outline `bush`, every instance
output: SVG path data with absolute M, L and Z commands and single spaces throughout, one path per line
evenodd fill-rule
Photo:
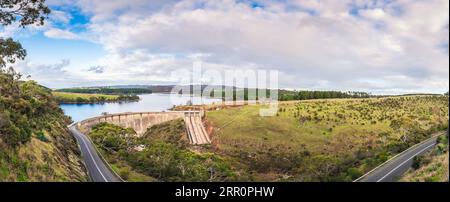
M 120 169 L 120 170 L 118 174 L 121 176 L 122 179 L 126 181 L 127 180 L 129 179 L 130 171 L 128 168 L 124 168 Z
M 423 166 L 424 165 L 428 164 L 430 161 L 430 160 L 423 156 L 417 156 L 413 158 L 412 168 L 416 170 Z
M 49 142 L 48 138 L 47 138 L 43 132 L 38 132 L 36 135 L 37 139 L 39 139 L 41 141 L 45 142 Z
M 134 138 L 135 134 L 134 130 L 126 129 L 120 127 L 112 124 L 106 123 L 101 123 L 94 126 L 93 125 L 92 130 L 89 134 L 94 142 L 102 148 L 106 149 L 106 151 L 110 153 L 114 152 L 118 152 L 122 150 L 126 150 L 134 146 L 135 146 L 136 138 Z

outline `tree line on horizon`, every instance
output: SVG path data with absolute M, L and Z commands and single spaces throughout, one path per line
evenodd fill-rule
M 346 92 L 338 91 L 311 91 L 303 90 L 305 91 L 275 90 L 265 89 L 265 95 L 259 95 L 260 92 L 264 92 L 264 90 L 260 90 L 256 89 L 249 90 L 248 88 L 238 90 L 235 88 L 230 92 L 226 93 L 225 91 L 221 91 L 221 96 L 222 100 L 233 101 L 237 101 L 241 100 L 245 101 L 252 100 L 257 100 L 270 99 L 272 95 L 278 95 L 278 101 L 308 100 L 315 99 L 330 99 L 353 98 L 369 98 L 373 96 L 370 93 L 353 91 Z M 210 97 L 214 97 L 215 91 L 210 93 Z
M 321 99 L 330 99 L 349 98 L 369 98 L 372 96 L 370 93 L 354 91 L 343 92 L 341 91 L 291 91 L 281 90 L 279 93 L 279 100 L 281 101 L 300 100 Z

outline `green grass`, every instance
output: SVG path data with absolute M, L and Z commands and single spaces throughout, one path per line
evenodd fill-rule
M 448 98 L 433 96 L 412 96 L 408 97 L 361 99 L 343 99 L 285 102 L 281 102 L 277 116 L 269 117 L 259 117 L 260 106 L 247 106 L 207 112 L 207 119 L 214 129 L 214 150 L 223 155 L 235 158 L 236 165 L 255 173 L 254 177 L 263 180 L 281 180 L 286 174 L 290 180 L 307 181 L 349 181 L 370 169 L 386 159 L 411 145 L 422 140 L 432 133 L 448 126 Z M 283 158 L 295 163 L 284 162 L 280 161 L 278 164 L 267 162 L 267 158 L 276 161 Z M 320 170 L 329 164 L 330 170 Z
M 151 182 L 156 181 L 156 179 L 152 177 L 148 176 L 145 175 L 135 171 L 135 170 L 124 162 L 117 162 L 117 160 L 115 164 L 110 164 L 112 168 L 117 174 L 121 176 L 121 178 L 128 182 Z
M 85 100 L 89 100 L 93 98 L 97 99 L 97 100 L 103 97 L 105 100 L 110 101 L 114 101 L 118 99 L 119 97 L 118 95 L 114 95 L 96 94 L 87 94 L 77 93 L 57 92 L 52 92 L 52 93 L 56 98 L 58 100 L 68 102 L 77 102 L 77 99 L 81 98 L 81 99 Z
M 85 94 L 81 93 L 59 92 L 52 92 L 53 95 L 59 103 L 100 103 L 111 102 L 132 101 L 139 101 L 139 96 L 135 95 L 118 95 L 96 94 Z

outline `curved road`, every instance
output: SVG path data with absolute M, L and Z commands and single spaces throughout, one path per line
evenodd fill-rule
M 92 181 L 97 182 L 121 182 L 121 180 L 113 173 L 109 170 L 108 165 L 106 165 L 98 154 L 92 143 L 88 137 L 87 137 L 76 128 L 75 124 L 68 127 L 70 131 L 76 139 L 80 148 L 85 164 L 87 170 L 89 174 Z
M 356 180 L 354 182 L 393 182 L 395 181 L 412 166 L 413 161 L 414 157 L 421 155 L 428 151 L 436 145 L 437 138 L 444 133 L 440 133 L 428 139 L 416 145 L 415 145 L 394 157 L 379 166 Z

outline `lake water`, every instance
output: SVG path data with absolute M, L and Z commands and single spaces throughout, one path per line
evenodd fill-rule
M 166 111 L 171 108 L 175 105 L 185 105 L 191 98 L 190 96 L 186 96 L 175 94 L 145 94 L 138 96 L 141 98 L 139 102 L 108 103 L 98 104 L 62 104 L 60 105 L 66 115 L 70 116 L 75 122 L 94 117 L 99 116 L 104 112 L 111 113 L 138 112 L 156 111 L 154 112 Z M 214 102 L 220 102 L 220 100 L 216 99 L 197 97 L 192 97 L 192 104 L 210 104 Z

